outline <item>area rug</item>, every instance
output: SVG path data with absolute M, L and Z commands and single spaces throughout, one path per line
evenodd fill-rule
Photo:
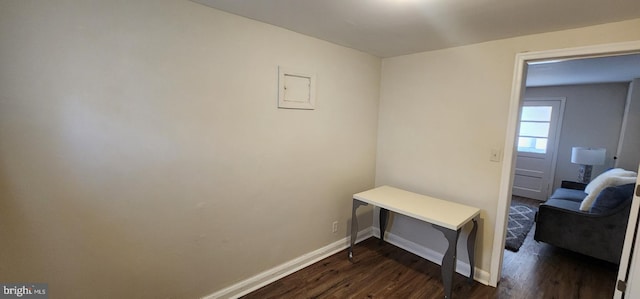
M 517 252 L 520 248 L 534 223 L 534 217 L 537 210 L 536 208 L 523 205 L 511 205 L 508 217 L 508 224 L 506 238 L 505 248 L 511 251 Z

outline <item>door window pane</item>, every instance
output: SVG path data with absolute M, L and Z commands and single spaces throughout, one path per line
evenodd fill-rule
M 530 122 L 522 121 L 520 128 L 520 136 L 537 137 L 548 137 L 549 130 L 549 126 L 550 126 L 549 122 Z
M 546 153 L 547 143 L 547 138 L 524 137 L 519 137 L 518 141 L 518 145 L 517 150 L 523 152 L 542 153 Z
M 522 114 L 521 121 L 544 121 L 548 122 L 551 120 L 552 108 L 551 106 L 526 106 L 522 108 Z
M 517 150 L 521 152 L 542 153 L 542 154 L 546 153 L 552 112 L 552 106 L 523 106 L 522 110 L 518 140 Z

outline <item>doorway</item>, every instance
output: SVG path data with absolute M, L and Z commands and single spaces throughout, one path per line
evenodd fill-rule
M 613 56 L 640 52 L 640 41 L 614 44 L 559 50 L 521 53 L 516 55 L 516 61 L 509 113 L 509 118 L 504 149 L 504 162 L 502 166 L 502 171 L 496 223 L 496 233 L 494 237 L 489 285 L 495 286 L 500 281 L 503 257 L 507 218 L 512 194 L 513 177 L 515 173 L 515 168 L 517 152 L 516 147 L 517 130 L 520 117 L 520 108 L 525 86 L 528 64 L 532 62 L 552 60 L 566 60 L 602 56 Z M 632 211 L 633 214 L 639 211 Z

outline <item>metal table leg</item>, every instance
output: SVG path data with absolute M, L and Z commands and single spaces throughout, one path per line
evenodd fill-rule
M 443 233 L 449 244 L 446 252 L 443 258 L 441 267 L 443 284 L 444 286 L 444 299 L 451 299 L 453 278 L 455 272 L 456 262 L 457 241 L 459 236 L 460 230 L 453 230 L 442 227 L 437 225 L 433 225 L 433 227 L 439 230 Z
M 475 246 L 476 238 L 478 227 L 478 217 L 476 217 L 472 219 L 473 224 L 473 228 L 469 234 L 467 241 L 467 249 L 469 257 L 470 271 L 469 278 L 470 282 L 474 282 L 475 258 Z
M 389 210 L 382 208 L 380 208 L 379 215 L 380 236 L 380 243 L 381 245 L 384 241 L 384 236 L 386 229 L 388 221 Z
M 354 198 L 353 200 L 352 207 L 352 217 L 350 242 L 350 246 L 348 252 L 348 256 L 349 260 L 353 261 L 353 248 L 355 244 L 357 238 L 358 228 L 358 224 L 356 211 L 359 206 L 364 205 L 369 205 Z

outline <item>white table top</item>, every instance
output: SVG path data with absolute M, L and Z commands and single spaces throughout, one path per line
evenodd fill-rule
M 454 230 L 458 230 L 470 220 L 479 215 L 480 211 L 478 208 L 414 193 L 388 186 L 382 186 L 377 188 L 362 192 L 353 195 L 353 198 L 358 200 L 424 221 Z

